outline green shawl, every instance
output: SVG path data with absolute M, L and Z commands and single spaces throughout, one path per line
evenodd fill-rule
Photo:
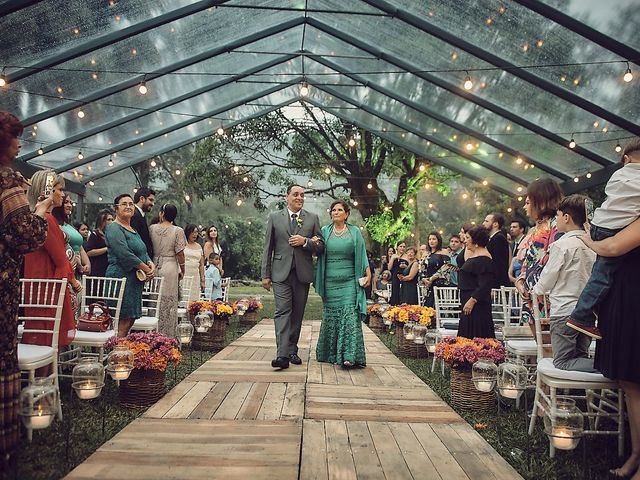
M 358 227 L 348 223 L 346 223 L 354 243 L 355 261 L 355 269 L 356 275 L 353 280 L 356 285 L 356 299 L 358 310 L 361 316 L 366 316 L 367 312 L 366 296 L 365 289 L 359 285 L 358 278 L 366 276 L 366 269 L 369 265 L 367 255 L 364 239 Z M 315 275 L 314 288 L 324 301 L 326 298 L 325 276 L 326 268 L 326 248 L 318 257 Z M 325 245 L 333 229 L 333 223 L 321 227 L 322 234 L 325 241 Z

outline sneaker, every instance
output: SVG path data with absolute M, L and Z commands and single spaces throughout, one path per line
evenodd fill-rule
M 602 336 L 600 331 L 597 327 L 593 326 L 587 326 L 579 323 L 572 319 L 568 319 L 566 325 L 572 328 L 597 340 L 601 340 Z

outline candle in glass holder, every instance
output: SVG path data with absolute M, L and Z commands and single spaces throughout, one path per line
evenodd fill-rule
M 111 376 L 114 380 L 127 380 L 130 374 L 130 369 L 128 366 L 124 365 L 116 365 L 113 370 L 109 372 Z
M 428 345 L 428 347 L 427 348 L 429 353 L 435 353 L 436 347 L 436 345 Z
M 513 387 L 503 387 L 501 388 L 500 389 L 500 393 L 503 397 L 513 399 L 517 399 L 521 392 L 517 389 Z
M 196 330 L 198 333 L 202 333 L 206 332 L 207 329 L 206 328 L 202 326 L 198 326 L 196 329 Z
M 43 429 L 48 427 L 51 423 L 53 418 L 53 414 L 47 414 L 40 410 L 37 414 L 29 417 L 31 429 Z
M 405 335 L 405 339 L 408 340 L 413 341 L 415 339 L 415 335 L 413 333 L 409 333 Z
M 86 381 L 77 386 L 76 391 L 77 394 L 80 399 L 92 399 L 98 397 L 100 393 L 100 389 L 96 383 L 90 381 Z
M 553 446 L 558 449 L 565 450 L 570 450 L 574 449 L 577 443 L 570 431 L 568 429 L 559 427 L 557 428 L 553 428 L 551 438 Z
M 475 384 L 477 390 L 483 392 L 488 392 L 492 391 L 494 382 L 489 380 L 479 380 L 481 381 L 476 381 Z
M 425 342 L 424 338 L 421 338 L 419 337 L 414 339 L 414 343 L 419 344 L 421 345 L 425 343 Z
M 178 337 L 181 344 L 186 344 L 190 343 L 191 339 L 191 337 L 192 336 L 186 335 Z

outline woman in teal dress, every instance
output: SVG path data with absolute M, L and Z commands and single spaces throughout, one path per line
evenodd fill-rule
M 147 279 L 153 278 L 155 271 L 155 266 L 148 255 L 146 247 L 140 236 L 131 225 L 130 221 L 133 216 L 135 207 L 131 196 L 127 194 L 117 196 L 114 202 L 116 214 L 116 220 L 105 228 L 105 238 L 108 250 L 108 265 L 105 277 L 118 278 L 126 277 L 126 281 L 118 328 L 118 337 L 126 336 L 135 319 L 142 317 L 142 295 L 144 282 L 137 279 L 136 270 L 142 270 L 146 275 Z
M 332 223 L 321 228 L 325 243 L 325 250 L 318 258 L 314 287 L 323 300 L 323 317 L 316 352 L 317 361 L 341 365 L 346 368 L 354 366 L 365 367 L 366 361 L 361 321 L 366 315 L 366 298 L 365 289 L 371 282 L 371 272 L 369 266 L 363 237 L 358 227 L 347 223 L 350 209 L 347 203 L 339 200 L 332 203 L 330 209 Z

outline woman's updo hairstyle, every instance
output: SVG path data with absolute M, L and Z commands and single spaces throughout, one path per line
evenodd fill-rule
M 21 136 L 24 130 L 23 126 L 16 116 L 8 112 L 0 111 L 0 153 L 7 149 L 13 140 Z
M 163 214 L 164 218 L 165 221 L 174 222 L 177 216 L 177 208 L 175 205 L 167 203 L 167 204 L 162 205 L 161 210 Z

